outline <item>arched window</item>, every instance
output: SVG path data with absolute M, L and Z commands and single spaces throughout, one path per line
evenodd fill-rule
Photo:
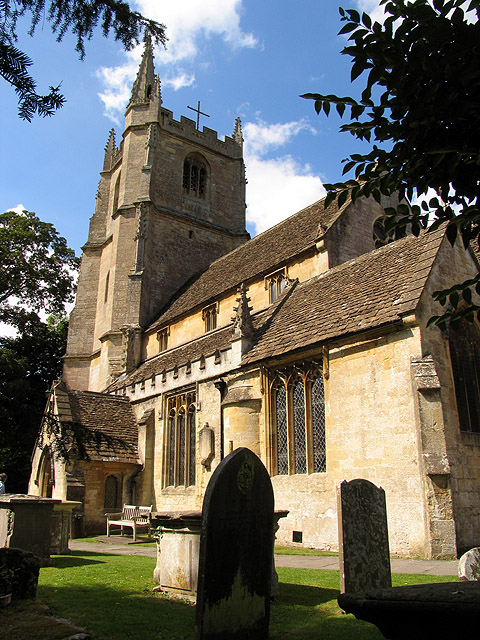
M 49 448 L 45 447 L 43 450 L 39 467 L 40 472 L 39 475 L 39 489 L 41 497 L 52 498 L 54 482 L 54 473 L 52 456 Z
M 168 410 L 168 415 L 166 439 L 168 456 L 167 454 L 166 486 L 190 486 L 195 485 L 196 451 L 196 435 L 195 414 L 196 410 L 195 399 L 195 392 L 191 391 L 170 397 L 167 402 Z
M 461 431 L 480 433 L 480 332 L 475 323 L 467 320 L 461 320 L 449 327 L 449 344 L 459 420 Z
M 204 199 L 206 197 L 207 187 L 207 168 L 206 163 L 201 156 L 192 155 L 185 158 L 183 169 L 183 179 L 182 181 L 183 189 L 185 193 L 195 197 Z
M 120 484 L 118 478 L 113 475 L 108 475 L 105 480 L 105 485 L 104 508 L 116 508 L 120 506 L 121 500 Z
M 276 444 L 274 455 L 275 459 L 273 473 L 280 475 L 326 472 L 325 409 L 323 374 L 316 364 L 309 366 L 297 367 L 280 371 L 275 375 L 271 389 L 272 430 Z

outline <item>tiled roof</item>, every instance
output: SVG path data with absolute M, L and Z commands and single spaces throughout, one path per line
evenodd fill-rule
M 215 353 L 215 351 L 229 348 L 232 334 L 232 324 L 213 332 L 204 335 L 197 339 L 179 347 L 164 352 L 146 361 L 137 368 L 134 372 L 122 379 L 115 382 L 106 389 L 110 392 L 115 390 L 150 378 L 155 374 L 160 374 L 163 370 L 167 371 L 171 370 L 176 366 L 181 366 L 199 359 L 202 355 L 206 357 Z
M 204 305 L 214 298 L 255 276 L 265 274 L 284 264 L 291 258 L 312 247 L 347 207 L 348 203 L 339 208 L 337 203 L 332 203 L 324 210 L 324 200 L 320 200 L 260 234 L 214 262 L 192 282 L 187 285 L 169 305 L 164 313 L 151 325 L 151 329 L 167 324 L 177 317 L 200 305 Z
M 138 462 L 138 431 L 132 408 L 128 399 L 111 395 L 86 391 L 64 390 L 68 396 L 71 413 L 71 419 L 86 427 L 100 431 L 108 437 L 120 439 L 126 446 L 120 446 L 119 442 L 110 444 L 102 442 L 98 450 L 94 445 L 89 443 L 86 447 L 88 453 L 92 459 L 107 458 L 136 463 Z
M 432 233 L 424 233 L 419 237 L 410 236 L 347 262 L 303 283 L 297 285 L 283 297 L 275 312 L 258 330 L 256 341 L 242 361 L 246 364 L 276 356 L 334 338 L 390 323 L 415 310 L 443 236 L 443 230 Z

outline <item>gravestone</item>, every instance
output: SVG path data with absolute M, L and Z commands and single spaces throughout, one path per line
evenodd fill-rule
M 461 556 L 458 567 L 458 576 L 463 581 L 480 581 L 480 547 L 476 547 L 471 549 Z
M 343 481 L 337 485 L 339 539 L 340 591 L 350 593 L 391 587 L 391 572 L 385 494 L 384 490 L 363 479 L 356 479 L 349 482 Z
M 268 638 L 272 562 L 273 552 L 273 526 L 274 504 L 273 491 L 269 475 L 260 459 L 248 449 L 240 448 L 228 455 L 216 469 L 207 487 L 203 505 L 196 616 L 196 640 L 263 640 Z

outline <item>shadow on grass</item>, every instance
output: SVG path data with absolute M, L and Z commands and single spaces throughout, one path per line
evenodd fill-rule
M 53 556 L 53 566 L 58 569 L 64 569 L 79 566 L 99 564 L 104 564 L 106 560 L 96 559 L 91 559 L 84 556 L 100 556 L 103 554 L 87 553 L 82 553 L 80 557 L 80 555 L 76 556 L 74 551 L 72 554 L 67 556 Z
M 194 629 L 195 609 L 191 604 L 184 601 L 170 599 L 160 594 L 154 594 L 148 585 L 142 590 L 117 588 L 103 584 L 95 585 L 41 585 L 38 590 L 38 598 L 49 607 L 53 614 L 68 619 L 92 633 L 97 640 L 131 640 L 138 637 L 140 628 L 142 637 L 158 640 L 189 640 L 194 638 Z
M 383 636 L 374 625 L 357 620 L 354 616 L 343 614 L 337 603 L 338 589 L 288 583 L 279 583 L 279 596 L 272 602 L 270 622 L 270 640 L 319 640 L 353 640 L 382 640 Z

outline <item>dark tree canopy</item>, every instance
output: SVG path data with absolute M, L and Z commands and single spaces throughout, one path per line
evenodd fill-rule
M 435 228 L 446 223 L 446 234 L 452 245 L 460 235 L 465 246 L 479 241 L 480 225 L 480 0 L 381 0 L 386 16 L 383 24 L 373 21 L 368 14 L 340 8 L 341 20 L 345 23 L 339 34 L 349 34 L 349 42 L 342 52 L 352 57 L 351 81 L 361 76 L 365 83 L 360 99 L 310 93 L 302 96 L 314 100 L 317 113 L 324 112 L 328 117 L 332 104 L 340 116 L 350 114 L 350 122 L 342 125 L 340 130 L 372 143 L 372 151 L 366 154 L 353 154 L 344 160 L 343 174 L 354 171 L 355 179 L 324 186 L 328 189 L 326 205 L 337 198 L 341 204 L 349 197 L 372 196 L 379 202 L 382 194 L 387 196 L 397 192 L 411 201 L 417 196 L 426 196 L 432 188 L 437 195 L 410 207 L 404 204 L 386 210 L 386 229 L 401 237 L 408 226 L 417 236 L 423 228 Z M 452 316 L 480 314 L 480 307 L 472 302 L 472 292 L 480 293 L 480 277 L 434 294 L 443 305 L 448 299 L 455 309 L 462 298 L 465 304 L 454 313 L 440 317 L 441 322 Z
M 47 313 L 64 314 L 64 304 L 73 301 L 75 272 L 78 266 L 78 261 L 73 250 L 68 247 L 65 239 L 59 235 L 53 226 L 40 220 L 34 213 L 25 211 L 18 213 L 10 211 L 0 215 L 0 321 L 17 326 L 22 323 L 26 308 L 32 311 L 43 311 Z
M 82 60 L 85 55 L 85 42 L 92 38 L 95 30 L 99 25 L 105 38 L 113 31 L 115 40 L 120 41 L 127 51 L 137 45 L 145 34 L 149 34 L 156 44 L 166 44 L 165 26 L 148 19 L 137 12 L 131 11 L 128 3 L 120 0 L 0 0 L 0 75 L 13 86 L 18 96 L 20 118 L 30 121 L 34 115 L 49 116 L 64 104 L 65 100 L 58 87 L 51 86 L 48 95 L 37 94 L 35 81 L 28 71 L 33 62 L 26 54 L 16 47 L 17 37 L 17 23 L 19 18 L 26 15 L 31 16 L 31 24 L 29 34 L 33 36 L 37 26 L 45 21 L 50 23 L 52 31 L 60 42 L 68 31 L 77 37 L 76 48 Z
M 20 333 L 14 337 L 0 337 L 0 471 L 8 473 L 7 489 L 8 493 L 26 493 L 30 469 L 30 461 L 45 407 L 46 394 L 53 379 L 60 377 L 62 368 L 62 357 L 65 352 L 68 323 L 65 318 L 50 317 L 46 323 L 42 322 L 34 312 L 24 313 L 18 327 Z

